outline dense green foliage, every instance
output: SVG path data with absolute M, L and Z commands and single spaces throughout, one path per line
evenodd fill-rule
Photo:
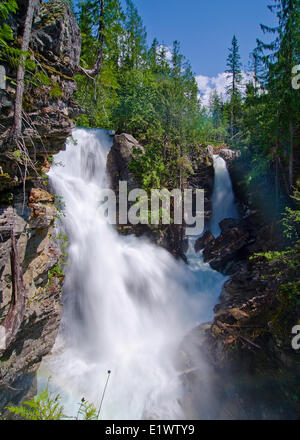
M 17 4 L 15 0 L 8 0 L 0 3 L 0 43 L 1 53 L 3 49 L 8 47 L 8 42 L 13 40 L 13 35 L 11 27 L 4 21 L 7 20 L 7 19 L 10 13 L 15 13 L 17 9 Z
M 184 172 L 185 155 L 193 144 L 203 141 L 204 116 L 200 106 L 197 85 L 189 63 L 180 52 L 179 42 L 175 41 L 171 50 L 154 40 L 149 49 L 146 43 L 146 32 L 136 8 L 131 0 L 126 1 L 127 7 L 124 13 L 118 0 L 105 0 L 104 29 L 104 55 L 101 73 L 93 80 L 81 75 L 77 78 L 79 86 L 76 98 L 87 112 L 76 120 L 79 125 L 112 128 L 120 132 L 127 132 L 133 135 L 149 149 L 145 165 L 145 175 L 141 176 L 146 186 L 160 182 L 165 185 L 177 176 L 179 167 Z M 82 62 L 83 67 L 92 65 L 96 58 L 100 43 L 98 37 L 100 24 L 99 20 L 100 2 L 96 0 L 82 0 L 74 3 L 74 9 L 77 13 L 78 20 L 83 37 Z
M 76 417 L 67 416 L 64 412 L 64 408 L 62 404 L 62 399 L 59 394 L 55 395 L 47 388 L 31 399 L 24 402 L 19 406 L 13 406 L 7 407 L 7 409 L 11 415 L 18 419 L 27 420 L 60 420 L 65 419 L 88 420 L 98 420 L 97 411 L 94 405 L 88 402 L 83 397 L 81 400 Z
M 298 0 L 274 0 L 275 4 L 268 8 L 277 15 L 278 25 L 275 29 L 261 25 L 263 32 L 275 34 L 274 43 L 266 44 L 258 40 L 257 46 L 250 56 L 249 74 L 252 78 L 246 85 L 242 85 L 242 69 L 237 38 L 233 37 L 227 60 L 228 86 L 225 97 L 219 96 L 216 91 L 212 92 L 208 108 L 201 107 L 196 82 L 190 66 L 180 52 L 179 42 L 175 41 L 171 51 L 155 40 L 149 49 L 146 43 L 146 31 L 132 0 L 127 0 L 127 9 L 123 11 L 119 0 L 105 0 L 105 12 L 102 24 L 100 13 L 100 0 L 73 0 L 73 8 L 77 16 L 83 38 L 83 46 L 81 60 L 83 67 L 91 66 L 97 57 L 100 45 L 99 32 L 104 33 L 103 46 L 104 56 L 101 70 L 94 80 L 82 75 L 77 77 L 79 87 L 76 98 L 86 111 L 77 121 L 78 125 L 103 127 L 130 133 L 146 146 L 147 158 L 143 164 L 136 162 L 135 167 L 146 187 L 156 184 L 167 185 L 175 182 L 179 172 L 184 174 L 182 164 L 186 162 L 191 146 L 202 143 L 227 144 L 242 151 L 242 167 L 244 183 L 254 192 L 266 192 L 275 211 L 281 213 L 287 202 L 287 195 L 293 191 L 299 173 L 298 154 L 300 146 L 300 108 L 299 91 L 292 87 L 292 69 L 300 60 L 299 27 L 300 8 Z
M 244 161 L 244 167 L 243 171 L 246 184 L 257 192 L 267 189 L 279 209 L 287 202 L 283 194 L 291 194 L 299 176 L 300 122 L 300 106 L 299 91 L 292 86 L 293 74 L 293 68 L 300 63 L 300 5 L 298 0 L 276 0 L 269 8 L 277 17 L 277 26 L 273 28 L 261 25 L 263 32 L 274 35 L 274 42 L 266 44 L 257 39 L 257 46 L 250 56 L 249 71 L 253 78 L 245 87 L 241 86 L 240 76 L 241 68 L 237 42 L 235 36 L 232 42 L 227 63 L 228 70 L 231 80 L 231 84 L 228 90 L 229 101 L 225 102 L 214 92 L 209 108 L 210 117 L 214 123 L 215 139 L 222 140 L 241 150 Z
M 300 192 L 296 190 L 293 196 L 295 203 L 295 210 L 287 207 L 282 219 L 283 227 L 283 233 L 287 241 L 287 245 L 285 249 L 278 251 L 272 251 L 255 254 L 252 259 L 262 258 L 266 259 L 270 269 L 270 274 L 272 281 L 277 280 L 278 289 L 274 296 L 274 306 L 270 317 L 272 324 L 281 340 L 285 340 L 289 341 L 291 328 L 298 321 L 300 312 Z
M 173 188 L 182 187 L 184 177 L 191 172 L 190 154 L 195 147 L 207 143 L 228 145 L 241 151 L 241 157 L 239 161 L 240 177 L 249 194 L 254 195 L 255 202 L 261 201 L 260 209 L 270 209 L 275 222 L 280 223 L 286 246 L 276 251 L 268 252 L 262 255 L 274 269 L 274 277 L 278 277 L 280 287 L 277 293 L 278 306 L 273 320 L 279 327 L 287 318 L 289 323 L 296 319 L 299 306 L 299 225 L 300 115 L 300 90 L 292 86 L 296 65 L 300 65 L 300 0 L 276 0 L 269 8 L 277 17 L 277 26 L 273 28 L 261 25 L 263 32 L 274 36 L 273 42 L 267 44 L 257 39 L 257 46 L 250 55 L 249 74 L 252 78 L 245 86 L 242 80 L 243 74 L 237 38 L 233 37 L 226 63 L 226 72 L 229 79 L 225 97 L 212 92 L 207 109 L 201 106 L 196 81 L 189 63 L 181 53 L 179 42 L 174 40 L 172 48 L 167 48 L 155 39 L 149 48 L 147 44 L 145 27 L 132 0 L 126 0 L 126 11 L 122 9 L 120 0 L 70 0 L 80 28 L 82 37 L 81 66 L 85 69 L 92 68 L 101 50 L 103 54 L 100 72 L 94 78 L 82 73 L 75 75 L 78 87 L 75 98 L 85 111 L 75 122 L 81 126 L 108 128 L 132 134 L 145 148 L 145 154 L 136 153 L 130 167 L 146 190 L 153 188 Z M 59 85 L 48 76 L 34 58 L 30 59 L 27 53 L 25 78 L 28 93 L 31 86 L 45 86 L 51 88 L 50 97 L 58 100 L 62 94 Z M 8 50 L 8 42 L 13 39 L 12 31 L 4 22 L 10 13 L 15 13 L 17 7 L 14 0 L 0 2 L 0 54 L 10 62 L 19 58 L 18 47 Z M 63 276 L 55 266 L 52 275 Z M 25 98 L 23 105 L 25 112 L 30 105 Z
M 10 14 L 15 14 L 18 9 L 18 5 L 16 0 L 7 0 L 0 3 L 0 60 L 4 60 L 9 63 L 12 67 L 17 68 L 21 58 L 22 53 L 19 48 L 15 47 L 13 31 L 10 25 L 6 22 Z M 28 54 L 24 53 L 25 60 Z
M 193 146 L 208 143 L 217 145 L 226 144 L 241 151 L 239 178 L 260 209 L 267 211 L 280 224 L 287 248 L 262 254 L 274 269 L 280 287 L 277 296 L 277 305 L 273 317 L 274 325 L 283 327 L 287 319 L 291 325 L 299 306 L 299 192 L 295 191 L 299 181 L 300 119 L 300 106 L 299 91 L 292 86 L 294 66 L 300 63 L 300 4 L 298 0 L 276 0 L 268 9 L 277 16 L 277 25 L 274 29 L 261 25 L 263 32 L 274 35 L 274 41 L 268 44 L 257 39 L 257 46 L 250 55 L 248 71 L 248 83 L 243 84 L 243 72 L 237 38 L 233 37 L 226 64 L 228 83 L 225 97 L 213 91 L 210 97 L 208 108 L 201 107 L 196 82 L 190 66 L 180 52 L 179 42 L 175 41 L 171 51 L 155 40 L 149 49 L 146 43 L 146 31 L 132 0 L 127 0 L 127 9 L 123 13 L 119 0 L 105 0 L 105 16 L 102 24 L 104 52 L 104 57 L 101 71 L 94 81 L 79 75 L 77 99 L 87 112 L 77 120 L 80 125 L 105 127 L 132 134 L 145 146 L 145 154 L 137 154 L 130 167 L 146 190 L 156 187 L 174 188 L 182 185 L 182 180 L 185 175 L 192 172 L 189 155 Z M 99 18 L 100 0 L 82 0 L 73 3 L 83 36 L 82 66 L 91 66 L 96 59 L 100 44 L 99 33 L 101 22 Z
M 230 129 L 231 143 L 235 144 L 237 139 L 235 139 L 237 132 L 237 119 L 241 110 L 241 87 L 242 79 L 241 68 L 241 64 L 239 52 L 239 48 L 236 36 L 234 35 L 231 48 L 229 50 L 229 54 L 227 60 L 227 71 L 226 71 L 229 75 L 230 83 L 227 89 L 227 94 L 230 100 Z
M 61 403 L 61 399 L 60 395 L 54 396 L 46 389 L 33 398 L 29 400 L 24 402 L 21 406 L 17 407 L 12 406 L 7 408 L 9 412 L 18 418 L 29 420 L 59 420 L 65 417 Z

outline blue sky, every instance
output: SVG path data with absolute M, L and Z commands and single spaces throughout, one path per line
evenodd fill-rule
M 266 8 L 269 3 L 273 4 L 272 0 L 139 0 L 135 0 L 136 5 L 147 29 L 149 44 L 155 37 L 169 47 L 175 39 L 180 41 L 183 54 L 191 61 L 192 68 L 196 75 L 201 75 L 215 78 L 219 73 L 224 72 L 228 51 L 234 32 L 238 38 L 243 64 L 247 64 L 249 54 L 255 47 L 257 37 L 263 38 L 259 25 L 261 23 L 273 26 L 275 22 L 273 14 Z

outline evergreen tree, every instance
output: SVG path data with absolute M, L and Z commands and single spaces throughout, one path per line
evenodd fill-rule
M 262 79 L 265 72 L 265 69 L 263 65 L 262 59 L 259 53 L 259 49 L 256 47 L 250 55 L 249 59 L 250 57 L 248 68 L 249 73 L 253 75 L 253 80 L 255 92 L 257 93 L 262 86 Z
M 229 50 L 229 54 L 227 60 L 227 68 L 226 72 L 229 74 L 228 77 L 231 81 L 229 86 L 227 88 L 227 94 L 230 99 L 230 108 L 231 118 L 230 125 L 231 139 L 232 143 L 236 134 L 237 126 L 236 126 L 238 114 L 240 109 L 241 99 L 241 83 L 242 79 L 241 68 L 241 64 L 239 52 L 239 48 L 236 36 L 234 34 L 232 41 L 232 45 Z
M 146 31 L 141 18 L 138 13 L 137 9 L 134 4 L 132 0 L 126 0 L 126 18 L 125 27 L 126 31 L 124 44 L 125 50 L 125 63 L 127 68 L 137 68 L 141 67 L 144 63 L 146 58 L 147 53 L 146 38 Z
M 223 116 L 222 111 L 223 104 L 219 95 L 216 89 L 214 89 L 211 93 L 209 99 L 209 103 L 208 107 L 213 123 L 215 129 L 219 128 L 221 124 Z
M 24 88 L 25 66 L 26 53 L 27 53 L 31 36 L 32 25 L 33 21 L 34 11 L 39 5 L 39 0 L 29 0 L 27 8 L 23 34 L 22 39 L 21 49 L 22 53 L 19 62 L 17 73 L 17 83 L 15 99 L 14 110 L 14 120 L 10 135 L 13 139 L 17 140 L 21 133 L 22 125 L 22 118 L 23 100 Z
M 78 21 L 80 27 L 82 38 L 81 64 L 87 71 L 90 65 L 96 65 L 99 60 L 99 49 L 102 53 L 101 67 L 93 80 L 89 77 L 85 75 L 78 75 L 76 78 L 78 85 L 78 90 L 76 94 L 76 99 L 84 108 L 86 112 L 78 118 L 78 124 L 88 126 L 99 126 L 108 128 L 112 127 L 111 115 L 112 107 L 117 103 L 117 97 L 116 90 L 118 86 L 117 72 L 121 55 L 120 39 L 122 38 L 122 23 L 124 19 L 119 0 L 106 0 L 103 4 L 104 8 L 101 13 L 101 3 L 97 0 L 80 0 L 76 8 Z
M 292 88 L 292 72 L 293 66 L 299 63 L 300 57 L 300 35 L 299 31 L 300 19 L 300 4 L 298 0 L 275 0 L 275 4 L 269 6 L 269 9 L 276 14 L 278 21 L 278 26 L 273 28 L 261 25 L 262 30 L 266 33 L 270 33 L 276 36 L 272 43 L 266 44 L 258 39 L 258 46 L 260 53 L 264 55 L 264 59 L 267 69 L 267 73 L 265 77 L 265 86 L 268 91 L 270 104 L 273 109 L 273 124 L 274 128 L 277 132 L 277 141 L 275 147 L 276 153 L 276 157 L 288 155 L 288 170 L 290 191 L 292 190 L 295 180 L 295 151 L 300 152 L 299 115 L 300 115 L 299 98 L 299 93 Z

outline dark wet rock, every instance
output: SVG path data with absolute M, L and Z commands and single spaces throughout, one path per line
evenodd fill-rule
M 241 207 L 242 219 L 225 219 L 220 223 L 221 235 L 205 245 L 203 253 L 205 259 L 215 269 L 230 276 L 224 284 L 218 303 L 214 309 L 215 315 L 211 323 L 202 325 L 191 331 L 184 339 L 180 347 L 180 362 L 178 367 L 187 392 L 182 403 L 188 419 L 227 419 L 231 420 L 248 419 L 299 419 L 300 403 L 297 397 L 300 393 L 299 380 L 300 374 L 299 353 L 292 349 L 290 330 L 286 328 L 286 311 L 278 297 L 280 286 L 280 274 L 274 276 L 274 270 L 264 257 L 250 258 L 253 254 L 282 248 L 284 244 L 280 241 L 275 221 L 261 214 L 265 211 L 261 207 L 265 201 L 256 193 L 248 194 L 244 182 L 243 169 L 240 158 L 230 153 L 213 148 L 213 153 L 218 154 L 225 159 L 231 176 L 234 190 Z M 203 405 L 200 397 L 204 397 L 207 404 Z M 259 204 L 254 198 L 260 198 Z
M 185 251 L 186 245 L 186 240 L 182 237 L 184 237 L 184 225 L 177 225 L 171 224 L 169 225 L 162 225 L 157 229 L 156 242 L 159 246 L 160 245 L 166 249 L 172 254 L 176 257 L 179 257 L 185 261 L 186 261 Z
M 194 329 L 185 337 L 180 346 L 178 369 L 186 391 L 183 401 L 186 417 L 193 419 L 241 420 L 252 419 L 266 420 L 273 419 L 298 419 L 299 409 L 299 404 L 295 398 L 295 392 L 299 392 L 296 385 L 300 372 L 297 362 L 297 354 L 291 350 L 284 353 L 275 346 L 272 336 L 262 324 L 262 311 L 269 306 L 268 294 L 253 298 L 236 308 L 229 308 L 216 314 L 213 322 L 204 324 Z
M 221 231 L 221 233 L 225 233 L 229 231 L 231 229 L 235 227 L 239 227 L 240 223 L 240 220 L 238 219 L 228 218 L 223 220 L 219 223 L 219 224 Z
M 189 246 L 189 240 L 188 238 L 184 238 L 182 242 L 182 251 L 185 255 L 188 250 Z
M 191 149 L 191 153 L 189 158 L 192 170 L 183 181 L 183 187 L 195 190 L 200 189 L 204 189 L 204 199 L 205 221 L 207 222 L 211 216 L 211 198 L 213 190 L 214 176 L 213 155 L 207 147 L 199 145 Z M 108 156 L 107 169 L 111 179 L 112 188 L 118 191 L 118 185 L 120 180 L 128 181 L 128 188 L 130 189 L 142 186 L 136 180 L 133 174 L 128 168 L 130 162 L 136 149 L 143 153 L 143 148 L 132 136 L 125 134 L 115 136 L 114 144 Z M 127 233 L 133 233 L 140 234 L 140 230 L 145 230 L 145 235 L 149 235 L 150 229 L 153 241 L 165 248 L 175 256 L 181 258 L 186 261 L 185 253 L 188 248 L 188 239 L 185 235 L 185 225 L 179 225 L 171 224 L 158 226 L 151 225 L 144 227 L 141 224 L 136 227 L 126 226 L 117 228 L 121 231 L 125 229 Z
M 280 247 L 283 243 L 279 243 L 277 231 L 272 224 L 268 224 L 256 210 L 248 209 L 243 220 L 226 219 L 221 222 L 221 235 L 206 245 L 203 254 L 212 267 L 231 276 L 224 284 L 219 302 L 214 309 L 215 315 L 212 322 L 196 328 L 185 338 L 181 347 L 182 379 L 187 391 L 183 405 L 187 410 L 187 417 L 198 419 L 228 419 L 232 420 L 245 419 L 299 419 L 299 401 L 295 397 L 300 391 L 299 385 L 300 370 L 297 351 L 291 349 L 291 340 L 288 329 L 279 327 L 285 325 L 285 321 L 280 324 L 277 314 L 281 307 L 277 297 L 280 281 L 264 257 L 249 259 L 255 252 L 261 252 Z M 203 405 L 199 396 L 203 388 L 208 404 Z
M 196 252 L 199 252 L 209 245 L 211 242 L 215 240 L 215 238 L 211 232 L 210 231 L 206 231 L 203 236 L 198 238 L 195 243 L 194 248 Z
M 242 219 L 236 219 L 228 218 L 220 222 L 221 234 L 215 240 L 211 240 L 205 245 L 203 253 L 205 262 L 209 262 L 212 268 L 225 274 L 232 275 L 235 271 L 240 270 L 241 266 L 245 265 L 249 256 L 255 252 L 271 249 L 274 244 L 274 232 L 271 226 L 263 223 L 260 215 L 256 211 L 250 212 L 248 216 Z
M 219 311 L 234 307 L 240 307 L 244 303 L 252 298 L 264 293 L 269 283 L 269 282 L 261 277 L 261 272 L 250 264 L 245 265 L 240 265 L 239 270 L 226 281 L 222 289 L 220 297 L 220 303 L 214 307 L 215 312 L 219 312 Z
M 249 242 L 250 232 L 243 228 L 233 227 L 224 232 L 214 240 L 210 240 L 208 244 L 204 249 L 203 254 L 205 262 L 209 262 L 212 268 L 220 272 L 225 274 L 230 272 L 233 265 L 236 262 L 241 258 L 243 249 Z

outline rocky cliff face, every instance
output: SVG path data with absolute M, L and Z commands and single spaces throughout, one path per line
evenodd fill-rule
M 238 419 L 297 419 L 299 415 L 299 355 L 291 346 L 290 329 L 285 328 L 283 333 L 281 327 L 287 325 L 281 311 L 278 295 L 281 280 L 279 275 L 274 277 L 274 271 L 263 257 L 251 259 L 255 252 L 263 252 L 280 247 L 276 230 L 262 215 L 247 206 L 247 199 L 240 198 L 240 202 L 244 209 L 244 216 L 241 220 L 225 219 L 220 224 L 222 234 L 216 239 L 209 231 L 195 243 L 196 252 L 203 250 L 204 260 L 210 263 L 211 267 L 229 276 L 223 287 L 219 301 L 214 310 L 215 314 L 213 322 L 202 325 L 196 328 L 186 337 L 181 346 L 184 361 L 182 368 L 188 371 L 184 379 L 190 391 L 186 404 L 188 408 L 198 408 L 198 412 L 192 415 L 196 418 Z M 223 156 L 232 170 L 235 166 L 234 158 L 226 153 Z M 203 406 L 199 389 L 204 394 L 207 405 Z M 234 186 L 238 186 L 238 182 L 233 182 Z
M 76 84 L 73 78 L 75 70 L 78 67 L 81 47 L 81 38 L 78 26 L 69 6 L 64 2 L 57 0 L 53 0 L 48 3 L 44 3 L 36 13 L 34 20 L 29 52 L 31 61 L 34 65 L 34 72 L 25 84 L 25 93 L 23 105 L 23 139 L 30 153 L 37 155 L 37 161 L 41 160 L 47 155 L 58 150 L 57 144 L 64 145 L 66 137 L 70 135 L 74 125 L 71 118 L 77 115 L 80 110 L 77 105 L 72 99 L 72 95 L 76 89 Z M 0 147 L 8 131 L 12 127 L 15 90 L 14 82 L 16 75 L 15 65 L 8 62 L 2 62 L 8 79 L 4 89 L 0 90 Z M 22 35 L 24 16 L 27 6 L 27 1 L 19 1 L 18 15 L 11 24 L 16 40 Z M 1 161 L 6 159 L 2 154 Z
M 64 148 L 65 140 L 71 133 L 73 126 L 72 119 L 80 110 L 71 98 L 76 86 L 73 77 L 79 62 L 81 44 L 79 28 L 69 6 L 64 2 L 52 0 L 36 10 L 30 46 L 30 58 L 35 64 L 36 82 L 26 81 L 23 108 L 23 127 L 21 141 L 22 149 L 18 150 L 4 141 L 12 125 L 15 90 L 14 83 L 16 72 L 12 66 L 7 63 L 3 64 L 8 78 L 4 87 L 0 92 L 0 158 L 1 162 L 0 177 L 0 267 L 1 276 L 0 291 L 0 328 L 14 304 L 11 256 L 11 231 L 14 230 L 26 294 L 26 306 L 24 316 L 13 341 L 7 346 L 0 346 L 0 409 L 11 402 L 16 404 L 25 396 L 35 380 L 35 374 L 43 357 L 50 351 L 54 343 L 60 323 L 61 309 L 60 299 L 63 279 L 59 241 L 54 232 L 54 221 L 58 214 L 57 205 L 49 187 L 45 174 L 49 169 L 52 154 Z M 25 0 L 20 0 L 18 14 L 10 23 L 16 39 L 21 35 L 27 3 Z M 27 152 L 27 156 L 21 152 Z

